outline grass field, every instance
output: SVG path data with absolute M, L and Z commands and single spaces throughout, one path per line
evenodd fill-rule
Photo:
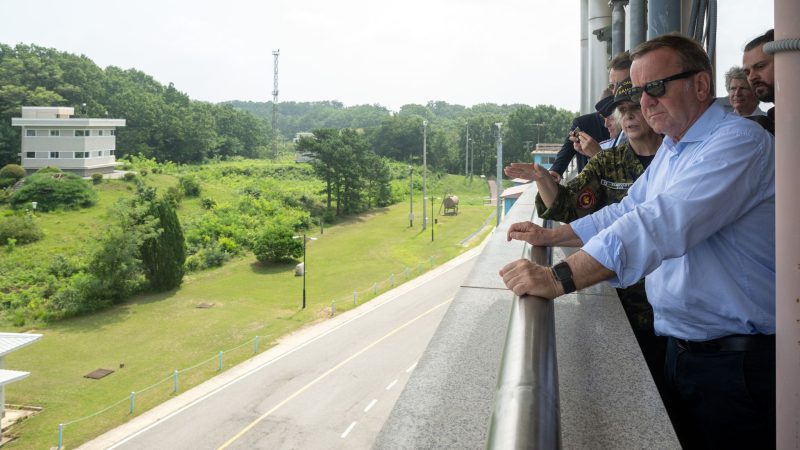
M 415 228 L 408 227 L 408 202 L 354 217 L 311 235 L 319 239 L 307 243 L 307 310 L 301 310 L 302 278 L 293 276 L 294 264 L 260 265 L 252 255 L 235 259 L 220 268 L 188 275 L 179 290 L 139 297 L 94 315 L 54 323 L 36 331 L 45 336 L 38 342 L 7 357 L 6 368 L 31 372 L 30 378 L 6 387 L 6 402 L 44 407 L 41 413 L 12 428 L 11 433 L 19 437 L 6 446 L 15 449 L 40 449 L 56 446 L 59 423 L 64 423 L 64 445 L 74 447 L 168 399 L 173 391 L 172 373 L 179 369 L 181 392 L 217 374 L 218 352 L 224 351 L 223 368 L 229 368 L 253 355 L 252 338 L 259 336 L 261 351 L 274 343 L 278 337 L 329 315 L 330 302 L 335 299 L 337 312 L 352 307 L 352 291 L 359 291 L 359 303 L 371 299 L 373 284 L 379 283 L 379 293 L 389 288 L 387 281 L 392 273 L 398 284 L 405 280 L 404 270 L 409 267 L 412 277 L 434 265 L 438 265 L 476 244 L 490 230 L 486 228 L 465 247 L 460 242 L 479 229 L 494 208 L 482 205 L 488 191 L 483 180 L 464 181 L 462 177 L 446 176 L 430 187 L 432 193 L 453 192 L 462 198 L 459 216 L 436 216 L 435 241 L 431 242 L 430 230 L 420 231 L 422 206 L 417 192 L 415 199 Z M 89 238 L 74 231 L 83 227 L 90 231 L 105 209 L 96 208 L 74 212 L 54 213 L 41 222 L 50 245 L 43 243 L 30 251 L 39 258 L 74 245 L 76 240 Z M 123 181 L 105 186 L 100 193 L 102 205 L 129 191 Z M 115 372 L 99 381 L 82 377 L 96 368 L 114 368 Z M 175 182 L 167 175 L 149 177 L 151 182 L 164 187 Z M 198 207 L 194 199 L 183 204 L 181 215 Z M 129 414 L 131 391 L 137 391 L 135 413 Z M 197 309 L 198 303 L 213 303 L 213 308 Z

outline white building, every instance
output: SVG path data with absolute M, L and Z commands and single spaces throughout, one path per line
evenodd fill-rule
M 115 154 L 116 146 L 116 128 L 125 126 L 125 119 L 77 118 L 72 118 L 74 107 L 28 107 L 22 106 L 22 118 L 12 118 L 12 126 L 21 126 L 21 166 L 29 173 L 48 166 L 53 166 L 83 176 L 87 176 L 93 173 L 105 173 L 112 172 L 116 164 Z

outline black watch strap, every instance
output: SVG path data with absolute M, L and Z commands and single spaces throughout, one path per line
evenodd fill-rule
M 552 267 L 552 269 L 555 279 L 561 283 L 565 295 L 575 291 L 576 287 L 574 282 L 572 278 L 572 273 L 571 269 L 568 264 L 564 261 L 563 261 Z

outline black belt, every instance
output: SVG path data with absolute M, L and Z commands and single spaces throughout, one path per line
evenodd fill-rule
M 767 350 L 775 348 L 775 335 L 753 334 L 755 335 L 733 335 L 705 341 L 694 341 L 672 338 L 678 347 L 689 352 L 702 353 L 729 352 L 737 352 L 759 350 Z

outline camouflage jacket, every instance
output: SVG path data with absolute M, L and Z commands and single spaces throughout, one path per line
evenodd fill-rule
M 536 206 L 539 217 L 567 223 L 592 213 L 609 204 L 620 202 L 627 194 L 629 188 L 644 171 L 643 166 L 627 142 L 618 146 L 601 152 L 594 156 L 580 173 L 565 186 L 559 184 L 557 197 L 550 208 L 546 207 L 538 193 L 536 199 Z

